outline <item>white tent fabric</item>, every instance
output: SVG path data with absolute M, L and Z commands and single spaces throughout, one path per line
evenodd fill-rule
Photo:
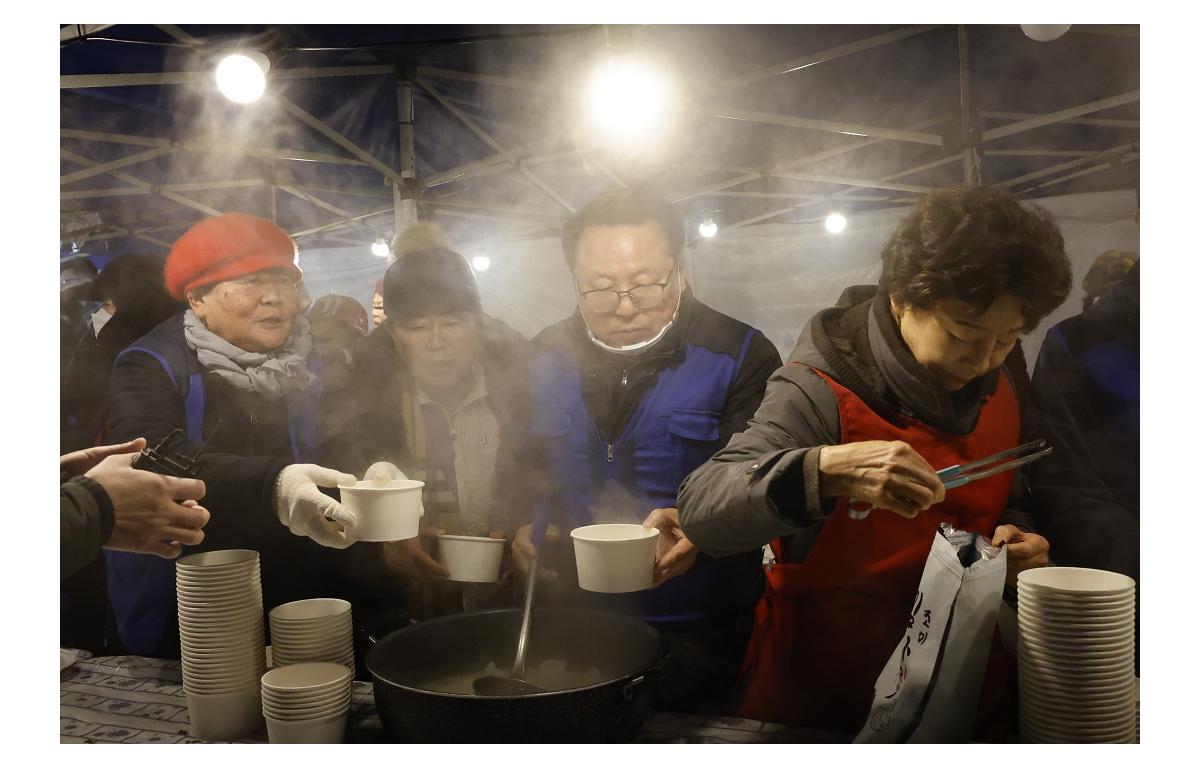
M 685 258 L 688 278 L 697 296 L 712 306 L 762 330 L 787 358 L 803 326 L 816 311 L 833 304 L 845 286 L 877 282 L 880 254 L 887 237 L 908 209 L 899 209 L 849 215 L 849 225 L 841 235 L 827 234 L 821 221 L 808 224 L 767 224 L 718 232 L 718 237 L 689 246 Z M 478 274 L 485 309 L 530 337 L 574 310 L 574 293 L 557 238 L 529 241 L 488 244 L 483 251 L 467 250 L 469 256 L 483 253 L 490 258 L 491 268 Z M 1138 232 L 1132 217 L 1137 204 L 1133 190 L 1045 198 L 1037 201 L 1057 217 L 1074 271 L 1074 290 L 1065 303 L 1022 341 L 1031 367 L 1046 331 L 1054 323 L 1080 312 L 1081 280 L 1097 255 L 1110 248 L 1138 252 Z M 301 252 L 306 285 L 313 299 L 325 293 L 341 293 L 356 298 L 369 307 L 373 283 L 386 270 L 386 263 L 365 249 L 341 248 Z

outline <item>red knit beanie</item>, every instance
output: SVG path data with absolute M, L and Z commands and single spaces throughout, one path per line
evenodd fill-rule
M 230 212 L 202 220 L 191 227 L 175 242 L 167 258 L 164 270 L 165 287 L 172 297 L 183 300 L 188 290 L 244 276 L 267 269 L 287 268 L 298 283 L 303 274 L 294 263 L 297 250 L 295 243 L 289 235 L 269 220 L 240 212 Z

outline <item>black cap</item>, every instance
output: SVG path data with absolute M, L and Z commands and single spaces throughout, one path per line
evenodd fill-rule
M 431 249 L 404 255 L 396 260 L 388 269 L 383 279 L 383 296 L 384 312 L 389 319 L 408 319 L 426 315 L 462 311 L 480 314 L 482 307 L 479 289 L 470 266 L 462 255 L 447 249 Z

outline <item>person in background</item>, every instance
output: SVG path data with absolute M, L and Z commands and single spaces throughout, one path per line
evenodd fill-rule
M 318 298 L 309 308 L 307 315 L 313 337 L 322 356 L 325 373 L 324 384 L 327 394 L 345 389 L 349 384 L 356 354 L 368 333 L 368 314 L 359 302 L 348 296 L 328 294 Z
M 510 486 L 498 481 L 497 450 L 515 427 L 516 401 L 527 394 L 528 341 L 507 325 L 485 314 L 472 269 L 462 255 L 443 248 L 403 254 L 390 266 L 384 278 L 385 321 L 382 330 L 393 344 L 394 354 L 383 359 L 385 368 L 358 376 L 346 399 L 361 410 L 326 448 L 331 463 L 360 475 L 375 461 L 392 461 L 410 478 L 423 481 L 424 529 L 421 538 L 379 546 L 375 577 L 384 584 L 399 574 L 409 582 L 406 609 L 410 615 L 421 619 L 501 604 L 507 599 L 497 585 L 446 583 L 447 569 L 434 558 L 436 534 L 503 537 L 504 520 L 497 519 Z
M 100 309 L 91 300 L 91 283 L 97 278 L 98 270 L 87 257 L 75 257 L 60 264 L 60 387 L 65 375 L 69 362 L 81 342 L 94 340 L 96 334 L 92 324 L 91 316 Z
M 1140 262 L 1136 261 L 1124 276 L 1081 313 L 1054 326 L 1046 334 L 1034 369 L 1032 414 L 1036 433 L 1054 445 L 1054 453 L 1029 468 L 1036 523 L 1054 543 L 1055 565 L 1093 568 L 1126 574 L 1140 584 Z M 1140 638 L 1140 599 L 1139 595 L 1137 631 Z M 1137 667 L 1140 673 L 1140 653 L 1135 653 Z
M 371 319 L 373 328 L 377 328 L 381 327 L 386 318 L 383 299 L 383 280 L 381 277 L 376 283 L 372 298 Z
M 1137 261 L 1137 254 L 1118 250 L 1110 250 L 1102 253 L 1094 261 L 1082 281 L 1084 296 L 1082 300 L 1083 310 L 1087 310 L 1107 290 L 1121 281 Z
M 99 329 L 93 341 L 80 342 L 65 374 L 60 399 L 60 450 L 67 452 L 89 448 L 100 443 L 108 415 L 109 374 L 116 357 L 121 350 L 168 318 L 183 311 L 185 305 L 170 298 L 163 284 L 163 258 L 152 254 L 125 254 L 114 259 L 91 284 L 91 298 L 109 308 L 109 318 Z M 104 631 L 108 609 L 104 558 L 96 558 L 61 583 L 60 635 L 66 646 L 84 648 L 99 653 L 107 653 Z
M 200 452 L 198 477 L 207 485 L 206 505 L 212 514 L 200 551 L 245 547 L 260 551 L 264 605 L 273 606 L 291 600 L 337 593 L 339 569 L 349 562 L 332 549 L 352 544 L 338 522 L 353 518 L 336 500 L 319 489 L 355 482 L 355 477 L 317 465 L 319 409 L 322 387 L 320 359 L 304 317 L 298 314 L 296 247 L 291 237 L 268 220 L 242 213 L 227 213 L 197 222 L 175 242 L 165 263 L 164 282 L 170 296 L 187 301 L 188 310 L 167 320 L 129 346 L 117 357 L 110 379 L 110 439 L 125 440 L 144 435 L 152 444 L 179 430 L 185 439 L 177 452 L 190 457 Z M 120 639 L 128 652 L 168 657 L 178 653 L 173 632 L 174 586 L 171 563 L 143 555 L 107 551 L 108 585 Z
M 1072 277 L 1059 228 L 1044 209 L 1023 206 L 997 187 L 937 190 L 920 198 L 884 245 L 879 285 L 848 287 L 837 304 L 813 317 L 786 365 L 771 378 L 762 404 L 746 430 L 684 482 L 679 498 L 683 530 L 702 550 L 720 558 L 755 551 L 770 541 L 775 556 L 747 655 L 740 716 L 854 734 L 863 725 L 871 705 L 875 681 L 904 631 L 938 523 L 981 534 L 1006 547 L 1009 585 L 1021 570 L 1046 564 L 1049 542 L 1035 533 L 1022 496 L 1022 484 L 1011 471 L 946 492 L 934 469 L 968 462 L 1018 445 L 1023 434 L 1017 388 L 1007 369 L 1018 339 L 1065 300 Z M 1005 698 L 980 706 L 988 738 L 1006 736 Z M 993 641 L 993 664 L 984 690 L 1007 692 L 1003 649 Z
M 150 554 L 165 558 L 175 558 L 180 554 L 182 545 L 195 545 L 204 541 L 203 529 L 211 515 L 195 501 L 205 496 L 204 482 L 195 479 L 168 477 L 131 467 L 138 453 L 146 447 L 145 438 L 139 438 L 126 443 L 91 448 L 60 456 L 60 580 L 65 580 L 98 557 L 102 548 Z
M 79 345 L 64 375 L 61 397 L 61 443 L 64 450 L 77 450 L 96 445 L 107 417 L 108 377 L 117 354 L 128 345 L 168 318 L 183 311 L 186 305 L 171 298 L 163 285 L 163 258 L 153 254 L 125 254 L 113 260 L 92 284 L 92 298 L 101 304 L 107 314 L 103 323 L 92 322 L 96 330 L 95 343 Z
M 358 411 L 349 391 L 352 385 L 356 363 L 362 356 L 368 333 L 368 313 L 359 302 L 348 296 L 329 294 L 320 297 L 311 305 L 307 314 L 312 334 L 322 361 L 322 433 L 335 432 L 345 428 L 346 421 Z
M 524 443 L 512 443 L 513 463 L 524 472 L 504 481 L 533 493 L 511 509 L 514 560 L 524 572 L 535 550 L 530 519 L 541 509 L 551 522 L 538 568 L 549 581 L 541 594 L 548 601 L 636 615 L 656 627 L 669 649 L 668 668 L 657 687 L 655 706 L 672 711 L 726 713 L 763 583 L 761 550 L 719 560 L 697 552 L 678 526 L 677 491 L 685 476 L 719 450 L 733 434 L 743 429 L 760 402 L 767 379 L 781 363 L 777 350 L 762 333 L 701 303 L 687 287 L 683 262 L 684 224 L 677 211 L 657 191 L 643 188 L 606 193 L 590 201 L 563 227 L 562 246 L 578 303 L 574 315 L 542 331 L 533 341 L 530 430 Z M 580 526 L 607 522 L 644 524 L 660 530 L 654 589 L 631 594 L 603 595 L 579 590 L 568 531 Z

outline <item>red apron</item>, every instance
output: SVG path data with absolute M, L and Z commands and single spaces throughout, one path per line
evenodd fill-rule
M 755 625 L 742 674 L 747 685 L 738 716 L 768 721 L 798 723 L 841 733 L 858 732 L 872 703 L 875 681 L 903 632 L 938 524 L 945 521 L 957 528 L 991 536 L 1006 505 L 1012 481 L 1011 471 L 947 491 L 945 501 L 909 520 L 883 509 L 875 509 L 862 521 L 848 516 L 849 500 L 841 497 L 803 562 L 789 563 L 781 539 L 771 543 L 777 561 L 768 573 L 766 589 L 756 608 Z M 996 392 L 982 407 L 975 429 L 967 435 L 950 435 L 911 418 L 894 424 L 871 410 L 859 397 L 818 370 L 836 396 L 843 443 L 873 440 L 900 440 L 908 443 L 936 469 L 974 460 L 1017 445 L 1019 437 L 1019 408 L 1008 378 L 1003 374 Z

